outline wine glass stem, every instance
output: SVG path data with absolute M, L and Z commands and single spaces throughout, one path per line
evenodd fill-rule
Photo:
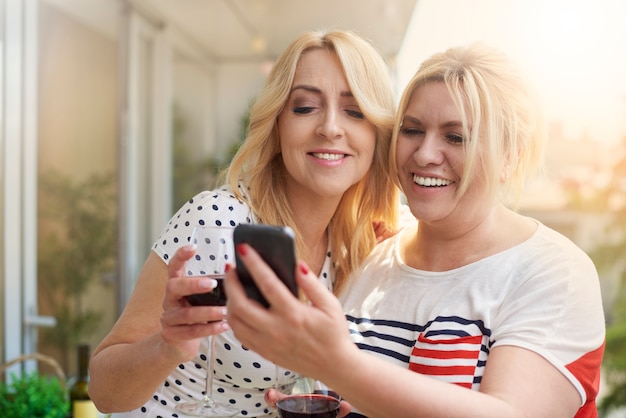
M 215 360 L 214 351 L 214 339 L 212 335 L 208 335 L 208 347 L 209 351 L 207 359 L 207 376 L 205 384 L 205 402 L 213 405 L 213 380 L 214 358 Z

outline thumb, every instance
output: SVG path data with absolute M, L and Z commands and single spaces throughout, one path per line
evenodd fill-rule
M 338 418 L 346 417 L 351 411 L 352 409 L 352 405 L 347 402 L 343 400 L 341 400 L 338 416 Z
M 169 277 L 180 277 L 185 276 L 185 265 L 186 261 L 190 259 L 194 255 L 196 251 L 196 245 L 185 245 L 178 249 L 174 255 L 170 260 L 168 264 Z
M 276 408 L 276 404 L 278 401 L 286 396 L 277 390 L 273 388 L 271 388 L 265 391 L 265 400 L 268 405 L 274 408 Z

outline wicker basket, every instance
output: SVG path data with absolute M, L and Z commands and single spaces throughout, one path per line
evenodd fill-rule
M 62 386 L 65 387 L 66 383 L 66 378 L 65 374 L 62 369 L 58 363 L 54 358 L 38 353 L 34 353 L 32 354 L 25 354 L 17 357 L 7 362 L 0 366 L 0 374 L 4 373 L 6 369 L 16 364 L 30 360 L 36 360 L 47 365 L 51 368 L 58 378 Z

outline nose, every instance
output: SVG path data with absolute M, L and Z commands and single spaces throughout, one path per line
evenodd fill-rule
M 316 129 L 317 134 L 324 137 L 328 139 L 336 139 L 342 137 L 344 133 L 344 129 L 342 125 L 340 112 L 334 108 L 328 108 L 324 112 L 320 114 L 320 118 L 319 123 Z
M 418 144 L 413 154 L 413 158 L 419 167 L 426 167 L 430 165 L 438 165 L 443 163 L 444 159 L 444 154 L 438 145 L 442 142 L 439 141 L 436 135 L 427 132 L 423 139 Z

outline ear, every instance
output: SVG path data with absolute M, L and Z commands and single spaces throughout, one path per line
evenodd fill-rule
M 509 167 L 507 163 L 502 169 L 500 175 L 500 183 L 504 184 L 508 182 L 510 176 L 509 171 Z
M 503 164 L 501 168 L 500 179 L 500 184 L 504 184 L 508 182 L 517 163 L 518 162 L 519 152 L 515 155 L 511 155 L 511 150 L 506 155 Z

